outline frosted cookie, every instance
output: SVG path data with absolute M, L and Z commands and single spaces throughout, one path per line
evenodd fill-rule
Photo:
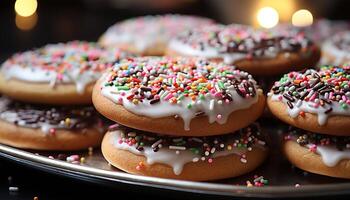
M 267 148 L 264 138 L 257 125 L 252 125 L 243 129 L 226 135 L 205 137 L 180 137 L 162 136 L 146 132 L 143 132 L 124 127 L 119 128 L 115 126 L 105 134 L 102 144 L 102 152 L 107 161 L 114 166 L 129 173 L 156 177 L 189 180 L 202 181 L 222 179 L 242 175 L 255 169 L 263 162 L 267 155 Z
M 268 76 L 283 73 L 292 70 L 298 70 L 316 64 L 320 57 L 320 52 L 317 46 L 314 44 L 302 34 L 283 34 L 266 30 L 253 29 L 252 27 L 233 24 L 235 25 L 215 25 L 189 30 L 181 33 L 171 41 L 165 55 L 174 56 L 201 57 L 228 64 L 234 64 L 240 69 L 248 72 L 254 75 Z
M 350 73 L 350 66 L 335 67 L 329 66 L 322 66 L 319 71 L 310 69 L 300 72 L 291 72 L 285 75 L 278 81 L 273 86 L 271 91 L 268 95 L 268 106 L 271 112 L 277 117 L 283 121 L 291 125 L 314 132 L 335 135 L 345 135 L 350 136 L 350 87 Z
M 265 98 L 252 76 L 245 72 L 236 69 L 232 66 L 204 61 L 204 60 L 181 58 L 151 57 L 141 57 L 133 59 L 126 59 L 117 64 L 98 81 L 93 92 L 93 103 L 97 110 L 103 115 L 110 119 L 126 126 L 141 130 L 157 133 L 172 135 L 191 136 L 203 136 L 225 134 L 244 127 L 255 121 L 261 114 L 265 105 Z
M 192 16 L 167 14 L 167 15 L 145 16 L 134 18 L 119 22 L 112 26 L 103 34 L 99 40 L 99 42 L 102 46 L 111 47 L 117 47 L 138 54 L 146 56 L 156 56 L 163 55 L 166 47 L 170 39 L 174 37 L 177 33 L 191 28 L 204 26 L 206 25 L 213 24 L 213 20 L 205 18 Z
M 31 105 L 16 101 L 11 100 L 5 97 L 0 97 L 0 143 L 20 148 L 43 150 L 76 150 L 85 149 L 91 146 L 98 146 L 102 140 L 104 128 L 101 120 L 97 115 L 93 107 L 51 107 L 47 106 Z
M 335 136 L 320 134 L 313 133 L 299 129 L 292 128 L 287 134 L 283 145 L 283 150 L 288 159 L 293 165 L 306 171 L 318 174 L 342 178 L 350 179 L 350 137 L 346 136 Z
M 87 104 L 91 103 L 91 95 L 93 86 L 95 82 L 106 68 L 111 67 L 115 62 L 121 58 L 128 56 L 128 54 L 117 49 L 106 50 L 93 43 L 75 41 L 71 42 L 55 44 L 51 44 L 35 50 L 15 54 L 3 63 L 0 73 L 0 92 L 12 98 L 28 102 L 51 104 Z
M 350 64 L 350 31 L 346 31 L 348 32 L 341 32 L 332 36 L 332 37 L 325 41 L 323 45 L 322 46 L 322 55 L 321 64 L 334 65 Z

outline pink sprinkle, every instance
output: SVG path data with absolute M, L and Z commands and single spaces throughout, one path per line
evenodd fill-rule
M 213 161 L 212 157 L 211 159 L 210 157 L 208 160 L 208 163 L 212 163 Z
M 170 93 L 163 99 L 166 101 L 167 101 L 173 97 L 173 95 L 174 94 Z
M 221 113 L 220 115 L 219 113 L 217 116 L 217 119 L 221 119 L 222 117 Z
M 123 143 L 122 139 L 119 139 L 118 143 L 121 144 Z
M 315 93 L 310 97 L 310 101 L 314 101 L 316 97 L 316 93 Z
M 218 98 L 222 98 L 222 93 L 218 92 L 213 95 Z
M 278 96 L 278 100 L 281 101 L 282 101 L 283 97 L 282 99 L 282 96 Z
M 123 102 L 123 98 L 121 97 L 118 98 L 118 103 L 122 104 Z
M 75 161 L 80 159 L 80 156 L 78 155 L 71 155 L 70 157 Z
M 141 170 L 141 166 L 139 165 L 137 165 L 136 168 L 136 170 L 140 171 Z
M 315 153 L 317 149 L 317 145 L 313 144 L 312 144 L 309 149 L 310 151 Z
M 62 80 L 63 79 L 63 75 L 61 74 L 57 74 L 57 78 L 58 80 Z

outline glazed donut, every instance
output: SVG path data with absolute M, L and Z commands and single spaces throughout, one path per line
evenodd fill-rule
M 251 171 L 257 167 L 263 162 L 267 155 L 267 149 L 263 134 L 260 131 L 257 125 L 251 125 L 251 126 L 227 135 L 206 137 L 180 137 L 163 136 L 131 129 L 130 128 L 113 126 L 113 129 L 106 133 L 102 143 L 102 152 L 107 161 L 114 166 L 129 173 L 156 177 L 177 179 L 199 181 L 215 180 L 237 176 Z
M 100 47 L 96 44 L 86 42 L 74 41 L 72 42 L 47 45 L 41 48 L 32 51 L 28 51 L 21 53 L 17 53 L 3 63 L 0 73 L 0 92 L 14 99 L 21 100 L 26 102 L 50 104 L 66 104 L 70 105 L 75 104 L 87 104 L 91 103 L 91 95 L 93 86 L 95 82 L 100 76 L 105 69 L 111 66 L 118 60 L 123 57 L 130 55 L 117 49 L 111 49 L 107 50 Z
M 335 65 L 350 64 L 350 31 L 345 31 L 347 32 L 341 32 L 332 36 L 332 37 L 325 41 L 323 45 L 322 46 L 322 55 L 321 64 L 331 65 Z
M 42 150 L 76 150 L 85 149 L 92 146 L 98 146 L 102 140 L 104 128 L 101 118 L 100 119 L 93 107 L 58 107 L 33 105 L 11 100 L 6 97 L 0 97 L 0 143 L 20 148 Z
M 232 66 L 210 62 L 198 59 L 157 57 L 139 57 L 141 58 L 126 59 L 122 60 L 107 72 L 96 84 L 93 93 L 93 104 L 100 113 L 111 120 L 132 128 L 156 133 L 181 136 L 204 136 L 225 134 L 244 127 L 255 121 L 261 114 L 265 105 L 265 98 L 252 76 L 245 72 L 236 69 Z
M 248 72 L 254 75 L 267 76 L 279 74 L 292 70 L 296 70 L 311 66 L 317 63 L 320 57 L 320 52 L 317 46 L 301 34 L 283 34 L 271 31 L 254 29 L 248 26 L 234 24 L 232 25 L 215 25 L 207 26 L 182 32 L 170 42 L 167 50 L 166 55 L 171 56 L 203 57 L 215 61 L 237 66 L 237 68 Z
M 334 66 L 322 66 L 318 71 L 311 69 L 299 72 L 291 72 L 285 75 L 278 81 L 274 85 L 268 95 L 268 106 L 270 110 L 276 117 L 289 124 L 300 128 L 314 132 L 333 135 L 339 135 L 350 136 L 350 87 L 349 75 L 350 66 L 332 67 Z
M 335 136 L 322 134 L 318 134 L 294 128 L 291 128 L 286 135 L 283 145 L 283 151 L 290 162 L 297 167 L 313 173 L 335 177 L 350 179 L 350 137 L 346 136 Z
M 119 22 L 112 26 L 100 37 L 99 42 L 102 46 L 109 47 L 116 47 L 138 54 L 146 56 L 162 56 L 170 39 L 174 37 L 177 33 L 191 28 L 204 26 L 215 23 L 212 20 L 207 18 L 191 16 L 167 14 L 168 15 L 144 16 L 130 19 Z

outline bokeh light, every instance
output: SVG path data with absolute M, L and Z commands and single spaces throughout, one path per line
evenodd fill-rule
M 23 17 L 27 17 L 32 15 L 36 12 L 37 8 L 38 5 L 37 0 L 16 0 L 15 5 L 15 7 L 14 7 L 17 14 Z
M 295 12 L 292 17 L 292 24 L 295 26 L 301 27 L 310 26 L 313 22 L 313 16 L 311 12 L 305 9 L 302 9 Z
M 36 24 L 38 19 L 38 17 L 37 13 L 34 13 L 34 14 L 28 17 L 24 17 L 17 14 L 15 19 L 15 23 L 18 29 L 25 31 L 31 30 Z
M 259 25 L 264 28 L 271 28 L 277 25 L 279 21 L 279 15 L 275 8 L 269 7 L 264 7 L 260 9 L 259 8 L 257 15 L 257 20 Z

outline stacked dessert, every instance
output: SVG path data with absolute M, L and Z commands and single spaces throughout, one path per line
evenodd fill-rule
M 21 148 L 37 149 L 44 150 L 77 150 L 99 145 L 103 135 L 103 128 L 101 119 L 90 104 L 93 85 L 105 69 L 112 66 L 118 59 L 128 55 L 116 49 L 107 51 L 93 43 L 75 41 L 73 42 L 48 45 L 38 49 L 15 54 L 3 63 L 0 73 L 0 92 L 6 96 L 0 98 L 0 142 L 9 145 Z
M 262 114 L 265 103 L 265 98 L 252 76 L 229 65 L 210 62 L 201 59 L 156 57 L 139 57 L 141 58 L 125 59 L 115 65 L 97 82 L 93 91 L 93 103 L 97 110 L 106 117 L 118 123 L 110 127 L 102 142 L 102 151 L 105 158 L 114 166 L 130 173 L 158 177 L 191 180 L 213 180 L 237 176 L 249 172 L 262 163 L 267 154 L 264 138 L 258 125 L 253 122 Z
M 99 40 L 99 42 L 102 46 L 109 47 L 117 47 L 139 55 L 150 56 L 157 56 L 164 55 L 165 50 L 170 40 L 180 32 L 197 27 L 213 24 L 213 20 L 206 18 L 194 16 L 167 14 L 168 15 L 144 16 L 130 19 L 119 22 L 112 26 L 103 34 Z
M 299 72 L 291 72 L 285 75 L 278 81 L 274 85 L 269 93 L 268 102 L 268 106 L 273 114 L 280 119 L 292 126 L 287 134 L 283 149 L 288 159 L 296 166 L 309 172 L 336 177 L 346 178 L 350 178 L 350 172 L 349 168 L 350 158 L 350 139 L 349 141 L 350 132 L 350 66 L 346 66 L 337 67 L 331 66 L 322 66 L 318 71 L 310 69 Z

